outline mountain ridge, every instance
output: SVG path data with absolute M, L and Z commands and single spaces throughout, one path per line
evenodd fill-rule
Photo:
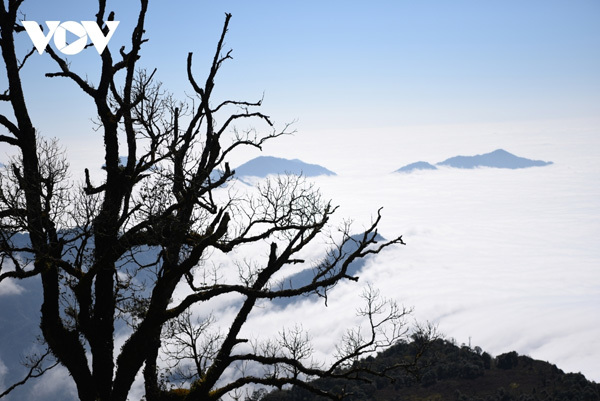
M 554 163 L 540 160 L 533 160 L 517 156 L 503 149 L 497 149 L 489 153 L 471 156 L 455 156 L 438 163 L 436 165 L 448 166 L 458 168 L 465 168 L 470 169 L 478 167 L 484 167 L 503 168 L 516 169 L 549 165 Z
M 308 177 L 320 176 L 321 175 L 334 176 L 338 174 L 320 165 L 306 163 L 298 159 L 287 159 L 270 156 L 259 156 L 239 166 L 234 169 L 236 176 L 240 177 L 249 176 L 254 176 L 263 178 L 272 174 L 287 174 L 302 175 Z
M 415 162 L 404 166 L 393 172 L 408 173 L 418 170 L 436 170 L 437 166 L 441 166 L 464 169 L 473 169 L 483 167 L 509 169 L 519 169 L 533 167 L 540 167 L 554 164 L 550 161 L 535 160 L 517 156 L 503 149 L 497 149 L 492 152 L 470 156 L 464 156 L 462 155 L 451 157 L 434 165 L 424 161 Z
M 312 382 L 315 387 L 327 391 L 344 389 L 347 395 L 343 400 L 354 401 L 376 400 L 381 401 L 412 400 L 505 401 L 559 401 L 600 400 L 600 384 L 588 380 L 580 373 L 565 373 L 553 364 L 517 354 L 513 351 L 493 357 L 479 347 L 459 346 L 452 341 L 439 339 L 431 343 L 413 368 L 389 370 L 386 375 L 374 375 L 367 373 L 357 373 L 356 380 L 328 379 L 318 379 Z M 353 367 L 364 372 L 371 370 L 376 371 L 395 366 L 400 366 L 414 360 L 417 338 L 413 337 L 413 342 L 400 342 L 374 356 L 370 356 L 357 362 Z M 264 391 L 251 400 L 269 401 L 308 400 L 320 401 L 327 399 L 298 386 L 285 390 Z

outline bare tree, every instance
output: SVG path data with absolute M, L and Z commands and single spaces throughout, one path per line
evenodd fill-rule
M 222 337 L 221 332 L 213 330 L 216 322 L 214 316 L 210 315 L 203 319 L 198 318 L 194 319 L 191 310 L 187 310 L 178 317 L 168 322 L 165 326 L 163 336 L 164 353 L 168 369 L 172 374 L 170 379 L 182 383 L 189 383 L 199 380 L 203 380 L 205 374 L 217 354 Z
M 350 331 L 340 344 L 336 361 L 327 368 L 310 363 L 312 349 L 303 330 L 282 331 L 279 340 L 251 347 L 240 332 L 258 302 L 313 293 L 327 297 L 327 291 L 342 280 L 357 280 L 347 272 L 351 262 L 403 241 L 401 237 L 377 244 L 376 237 L 380 213 L 357 240 L 344 227 L 339 244 L 315 268 L 314 280 L 297 288 L 276 285 L 275 279 L 295 264 L 303 264 L 302 251 L 325 231 L 336 208 L 301 178 L 288 176 L 267 183 L 252 196 L 223 196 L 223 188 L 235 177 L 226 160 L 240 145 L 260 148 L 266 141 L 286 134 L 288 127 L 276 131 L 269 117 L 258 110 L 261 102 L 227 100 L 216 104 L 211 101 L 217 72 L 232 55 L 222 47 L 231 16 L 227 15 L 206 80 L 201 84 L 194 75 L 191 52 L 187 59 L 187 77 L 196 97 L 186 104 L 174 101 L 154 79 L 155 73 L 138 69 L 148 0 L 140 0 L 140 10 L 129 49 L 122 47 L 116 56 L 108 48 L 101 54 L 99 82 L 93 83 L 71 69 L 70 64 L 48 46 L 46 50 L 58 69 L 45 75 L 50 78 L 66 78 L 79 88 L 96 106 L 98 130 L 104 139 L 104 178 L 96 184 L 86 168 L 81 183 L 68 181 L 68 164 L 57 142 L 41 138 L 35 130 L 22 87 L 21 69 L 31 52 L 19 60 L 14 36 L 23 30 L 17 17 L 22 0 L 0 1 L 1 50 L 9 85 L 0 98 L 12 108 L 13 116 L 0 115 L 0 123 L 5 129 L 0 141 L 17 148 L 18 154 L 1 173 L 0 194 L 0 279 L 38 279 L 43 285 L 40 330 L 54 359 L 69 371 L 81 401 L 126 401 L 137 374 L 143 370 L 147 401 L 161 400 L 159 355 L 170 356 L 172 364 L 189 360 L 194 367 L 186 375 L 194 383 L 184 397 L 188 400 L 215 400 L 254 384 L 274 386 L 293 384 L 311 388 L 309 378 L 333 375 L 360 356 L 389 345 L 405 333 L 401 322 L 407 312 L 370 291 L 365 295 L 367 307 L 359 313 L 366 319 L 365 331 Z M 267 247 L 266 255 L 245 265 L 237 281 L 225 276 L 218 268 L 211 270 L 206 262 L 214 254 L 227 255 L 250 244 Z M 196 326 L 189 311 L 194 306 L 210 310 L 211 301 L 237 295 L 235 317 L 221 333 L 207 330 L 210 318 Z M 120 350 L 115 348 L 115 329 L 120 319 L 128 324 L 127 338 Z M 236 127 L 246 120 L 268 127 L 263 136 Z M 103 28 L 107 2 L 99 0 L 96 23 Z M 178 286 L 187 288 L 185 297 L 173 297 Z M 45 369 L 34 363 L 28 379 Z M 229 381 L 224 374 L 235 368 L 241 372 Z M 15 241 L 16 233 L 27 233 L 27 243 Z M 160 351 L 165 333 L 168 339 Z

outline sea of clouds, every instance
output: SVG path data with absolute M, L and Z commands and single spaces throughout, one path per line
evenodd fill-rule
M 417 130 L 414 138 L 408 132 L 380 147 L 380 158 L 373 152 L 363 152 L 363 158 L 349 158 L 359 162 L 325 166 L 339 173 L 345 170 L 354 173 L 316 179 L 325 194 L 341 205 L 339 214 L 354 217 L 360 232 L 360 222 L 368 223 L 378 207 L 384 206 L 380 233 L 388 239 L 401 233 L 407 244 L 385 251 L 368 262 L 358 283 L 335 288 L 327 309 L 321 304 L 304 303 L 300 311 L 316 326 L 312 332 L 315 338 L 327 337 L 337 325 L 330 322 L 352 306 L 357 307 L 359 287 L 371 282 L 385 295 L 415 308 L 415 318 L 435 322 L 441 331 L 461 343 L 477 345 L 495 355 L 512 350 L 554 363 L 564 371 L 584 373 L 591 380 L 600 381 L 600 369 L 597 362 L 600 357 L 600 215 L 600 133 L 594 126 L 558 124 L 499 126 L 495 132 L 488 127 L 459 127 L 440 135 L 438 128 Z M 406 164 L 420 160 L 439 161 L 458 154 L 469 155 L 485 153 L 501 147 L 521 157 L 553 161 L 554 165 L 516 170 L 485 168 L 469 170 L 446 168 L 402 174 L 388 173 Z M 262 325 L 269 321 L 289 322 L 285 312 L 271 311 L 267 308 L 254 319 Z M 398 156 L 393 166 L 389 164 L 395 150 Z
M 283 309 L 264 303 L 252 314 L 243 333 L 247 338 L 259 340 L 272 337 L 282 330 L 299 324 L 310 333 L 318 360 L 328 360 L 346 330 L 359 322 L 354 313 L 362 304 L 361 293 L 369 284 L 379 289 L 383 296 L 414 308 L 413 317 L 418 322 L 432 321 L 446 337 L 462 343 L 480 347 L 494 355 L 512 351 L 550 362 L 567 372 L 582 372 L 589 380 L 600 381 L 600 371 L 597 362 L 600 356 L 600 255 L 600 162 L 597 156 L 600 145 L 597 129 L 542 126 L 522 126 L 486 136 L 468 129 L 455 132 L 454 141 L 447 142 L 447 149 L 427 145 L 445 139 L 432 130 L 424 129 L 418 133 L 420 140 L 410 139 L 406 149 L 380 144 L 380 158 L 373 152 L 342 159 L 330 153 L 331 164 L 320 162 L 339 176 L 311 178 L 327 198 L 340 205 L 333 227 L 347 217 L 354 220 L 354 232 L 359 233 L 373 220 L 379 207 L 383 207 L 380 233 L 387 239 L 401 234 L 408 245 L 389 248 L 369 260 L 360 275 L 360 281 L 343 283 L 330 292 L 327 307 L 322 300 L 303 299 Z M 407 174 L 390 172 L 404 165 L 419 160 L 440 161 L 452 156 L 485 153 L 501 147 L 521 157 L 554 161 L 553 165 L 514 170 L 490 168 L 467 169 L 441 168 L 435 171 L 419 171 Z M 266 259 L 269 248 L 265 245 L 248 252 L 255 260 Z M 324 247 L 310 247 L 307 258 L 319 259 Z M 224 309 L 219 314 L 224 321 L 232 320 L 235 309 Z M 389 157 L 394 151 L 400 155 L 392 166 Z M 196 312 L 206 314 L 200 306 Z
M 369 283 L 386 296 L 414 309 L 414 320 L 435 322 L 441 332 L 460 343 L 477 345 L 494 355 L 514 350 L 537 359 L 548 360 L 567 372 L 582 372 L 589 380 L 600 381 L 600 261 L 600 158 L 600 123 L 556 123 L 485 126 L 392 128 L 371 133 L 349 132 L 324 132 L 284 139 L 270 148 L 271 154 L 320 164 L 336 172 L 337 176 L 311 178 L 324 195 L 340 207 L 332 222 L 334 228 L 348 218 L 354 220 L 354 232 L 358 233 L 370 224 L 379 207 L 383 207 L 380 233 L 387 238 L 402 235 L 407 245 L 390 248 L 369 259 L 357 282 L 342 283 L 330 292 L 327 306 L 320 300 L 302 299 L 282 310 L 265 302 L 253 311 L 242 335 L 257 341 L 275 336 L 283 329 L 302 324 L 312 338 L 316 359 L 327 360 L 346 329 L 358 323 L 355 313 L 362 303 L 360 294 Z M 421 160 L 436 162 L 454 156 L 486 153 L 501 147 L 518 156 L 555 162 L 549 166 L 515 170 L 484 168 L 468 170 L 448 168 L 402 174 L 391 172 L 407 164 Z M 203 305 L 194 311 L 199 315 L 214 314 L 224 326 L 233 318 L 232 300 L 224 297 L 207 309 Z M 227 258 L 215 253 L 208 262 L 228 276 L 234 277 L 237 269 Z M 235 255 L 240 261 L 245 257 L 263 261 L 269 253 L 266 243 Z M 57 384 L 60 369 L 50 376 L 41 379 L 32 390 L 40 395 L 49 384 Z M 325 248 L 317 243 L 304 254 L 308 260 L 321 257 Z M 6 285 L 2 288 L 3 296 L 18 295 L 20 288 Z M 74 171 L 82 171 L 89 163 L 74 156 Z M 142 384 L 137 382 L 131 400 L 143 394 Z M 77 144 L 66 147 L 69 153 L 77 152 Z M 255 155 L 247 152 L 236 165 Z M 6 369 L 0 361 L 0 379 Z M 183 297 L 186 290 L 182 287 L 177 295 Z M 62 380 L 63 388 L 72 386 Z

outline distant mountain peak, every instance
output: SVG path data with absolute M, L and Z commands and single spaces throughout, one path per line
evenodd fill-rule
M 507 151 L 503 149 L 497 149 L 493 151 L 486 154 L 484 155 L 495 156 L 514 156 L 514 155 Z
M 489 153 L 471 156 L 456 156 L 437 163 L 435 166 L 427 162 L 421 161 L 409 164 L 395 171 L 407 173 L 417 170 L 435 170 L 439 166 L 446 166 L 455 168 L 472 169 L 479 167 L 487 167 L 509 169 L 518 169 L 539 166 L 546 166 L 554 163 L 550 161 L 534 160 L 517 156 L 503 149 L 497 149 Z
M 472 156 L 456 156 L 436 164 L 458 168 L 465 168 L 470 169 L 478 167 L 486 167 L 501 168 L 516 169 L 548 165 L 553 163 L 548 161 L 535 160 L 519 157 L 503 149 L 496 149 L 495 151 L 484 154 Z
M 412 163 L 405 166 L 395 171 L 395 172 L 404 173 L 408 173 L 417 170 L 435 170 L 438 168 L 433 165 L 427 162 L 423 161 L 419 161 L 419 162 Z
M 265 177 L 271 174 L 286 174 L 303 175 L 307 177 L 311 177 L 323 175 L 337 175 L 334 172 L 320 165 L 306 163 L 298 159 L 287 159 L 270 156 L 260 156 L 245 163 L 234 169 L 237 177 L 250 176 Z

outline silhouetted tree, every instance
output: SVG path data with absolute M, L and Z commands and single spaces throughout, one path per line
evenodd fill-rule
M 514 351 L 512 351 L 507 353 L 499 355 L 496 358 L 496 364 L 498 368 L 503 369 L 510 369 L 518 365 L 518 354 Z
M 486 369 L 490 369 L 491 367 L 491 361 L 492 359 L 490 354 L 486 352 L 483 352 L 481 356 L 484 364 L 484 368 Z
M 328 290 L 341 280 L 357 280 L 346 272 L 350 262 L 402 241 L 400 237 L 376 245 L 380 213 L 357 240 L 351 237 L 349 225 L 341 228 L 340 241 L 316 267 L 313 281 L 297 288 L 277 286 L 273 280 L 292 265 L 307 263 L 298 255 L 309 243 L 324 233 L 336 208 L 300 177 L 289 176 L 266 182 L 253 194 L 237 198 L 217 191 L 235 176 L 227 162 L 228 155 L 240 146 L 260 147 L 268 140 L 287 133 L 286 128 L 276 132 L 268 116 L 257 110 L 261 102 L 226 100 L 215 105 L 212 98 L 217 73 L 232 54 L 222 48 L 231 15 L 226 18 L 206 80 L 202 84 L 193 73 L 191 52 L 187 59 L 187 77 L 196 97 L 186 104 L 175 102 L 154 79 L 154 73 L 137 68 L 144 39 L 148 0 L 140 0 L 140 10 L 128 50 L 123 46 L 117 55 L 106 49 L 100 56 L 98 82 L 92 83 L 48 46 L 46 51 L 59 69 L 45 76 L 71 80 L 96 106 L 98 128 L 104 143 L 104 175 L 101 183 L 94 183 L 87 168 L 81 184 L 70 182 L 68 164 L 57 142 L 39 137 L 32 120 L 21 78 L 21 68 L 34 49 L 19 60 L 14 37 L 24 30 L 17 19 L 22 0 L 0 1 L 1 49 L 9 86 L 0 99 L 12 108 L 13 116 L 0 115 L 0 123 L 5 129 L 0 141 L 15 148 L 17 156 L 2 170 L 0 188 L 0 279 L 39 279 L 43 286 L 40 328 L 49 351 L 32 360 L 29 378 L 38 376 L 57 362 L 69 371 L 82 401 L 126 401 L 137 374 L 143 370 L 147 401 L 168 397 L 161 386 L 159 355 L 163 355 L 193 383 L 188 391 L 168 392 L 168 396 L 190 400 L 215 400 L 253 384 L 280 387 L 291 383 L 333 398 L 328 392 L 311 387 L 310 377 L 351 377 L 347 370 L 360 356 L 390 345 L 406 333 L 403 319 L 408 311 L 382 299 L 374 289 L 365 292 L 366 307 L 359 312 L 366 319 L 366 330 L 351 329 L 340 341 L 335 361 L 328 366 L 314 364 L 310 344 L 303 330 L 284 330 L 274 342 L 251 345 L 240 333 L 252 310 L 262 301 L 317 292 L 327 298 Z M 214 254 L 226 255 L 249 244 L 267 247 L 266 256 L 240 266 L 239 279 L 232 279 L 204 262 Z M 221 332 L 207 330 L 213 319 L 196 322 L 189 311 L 194 304 L 211 311 L 213 301 L 227 295 L 237 295 L 236 315 Z M 264 136 L 235 128 L 237 122 L 250 120 L 270 127 Z M 115 348 L 115 325 L 120 318 L 129 325 L 128 337 L 120 349 Z M 96 23 L 103 28 L 107 2 L 99 0 Z M 176 286 L 185 286 L 188 295 L 174 299 Z M 343 244 L 355 241 L 351 252 Z M 170 344 L 162 344 L 165 333 Z

